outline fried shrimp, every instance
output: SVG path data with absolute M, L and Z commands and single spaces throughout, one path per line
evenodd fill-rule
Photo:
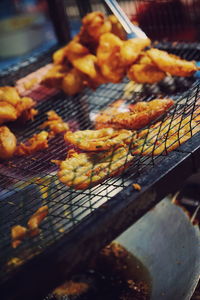
M 16 149 L 17 140 L 16 139 L 15 135 L 11 132 L 9 128 L 5 126 L 0 126 L 0 158 L 4 159 L 8 159 L 8 158 L 12 157 Z
M 50 131 L 49 134 L 49 138 L 53 137 L 57 134 L 68 131 L 69 129 L 69 127 L 68 123 L 64 122 L 62 118 L 54 111 L 52 110 L 47 112 L 48 120 L 43 123 L 40 127 L 42 129 L 46 129 L 44 128 L 49 127 Z
M 45 131 L 41 131 L 40 133 L 34 135 L 24 143 L 20 143 L 17 147 L 15 153 L 15 155 L 21 156 L 25 155 L 29 155 L 41 150 L 48 148 L 48 141 L 49 133 Z
M 85 189 L 93 186 L 103 181 L 109 177 L 117 176 L 123 172 L 128 166 L 132 162 L 133 156 L 129 154 L 128 147 L 121 147 L 107 152 L 93 153 L 78 153 L 73 150 L 70 152 L 70 157 L 60 163 L 58 174 L 60 181 L 66 185 L 75 189 Z
M 64 139 L 68 142 L 74 145 L 80 149 L 87 151 L 97 151 L 108 150 L 115 146 L 120 147 L 130 143 L 134 138 L 134 134 L 130 131 L 126 130 L 115 130 L 112 128 L 102 128 L 104 129 L 94 130 L 86 130 L 73 132 L 69 131 L 65 134 Z
M 187 61 L 179 57 L 174 55 L 158 49 L 152 48 L 146 52 L 147 54 L 157 66 L 159 69 L 170 74 L 174 76 L 181 76 L 185 77 L 187 76 L 191 76 L 197 71 L 197 67 L 193 61 Z
M 118 113 L 115 114 L 110 116 L 109 117 L 106 121 L 105 127 L 108 127 L 109 124 L 111 128 L 126 129 L 139 129 L 147 125 L 156 118 L 157 118 L 166 112 L 174 103 L 175 102 L 171 99 L 154 99 L 154 100 L 147 102 L 140 102 L 134 105 L 130 106 L 131 111 Z M 103 127 L 103 123 L 101 123 L 101 127 Z
M 122 62 L 123 65 L 128 66 L 132 64 L 136 61 L 140 54 L 142 50 L 151 44 L 151 43 L 150 39 L 134 38 L 129 40 L 123 42 L 123 43 L 120 50 L 120 58 Z
M 177 148 L 182 144 L 189 139 L 196 133 L 200 131 L 200 127 L 195 121 L 191 121 L 190 116 L 183 119 L 180 116 L 172 121 L 169 117 L 166 121 L 162 122 L 158 122 L 152 126 L 148 129 L 143 130 L 139 133 L 135 143 L 135 147 L 133 150 L 133 154 L 151 155 L 155 155 L 166 154 Z
M 32 118 L 33 116 L 33 107 L 35 103 L 31 98 L 27 97 L 20 97 L 15 87 L 6 86 L 4 87 L 0 87 L 0 124 L 1 124 L 8 121 L 14 121 L 20 117 L 24 118 L 22 119 L 28 118 Z
M 125 74 L 125 67 L 122 63 L 120 59 L 120 50 L 123 44 L 123 41 L 112 33 L 106 33 L 100 36 L 99 45 L 97 49 L 97 63 L 104 77 L 111 82 L 115 83 L 120 82 L 123 77 Z
M 143 54 L 142 54 L 139 60 L 129 68 L 128 72 L 127 76 L 128 74 L 129 79 L 130 79 L 138 83 L 147 83 L 152 84 L 160 81 L 164 79 L 166 75 L 166 73 L 158 68 L 157 66 L 147 55 Z

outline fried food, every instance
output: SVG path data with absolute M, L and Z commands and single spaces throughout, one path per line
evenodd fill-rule
M 138 83 L 147 83 L 152 84 L 160 81 L 164 79 L 166 75 L 167 74 L 157 67 L 157 66 L 151 59 L 151 58 L 144 54 L 142 54 L 137 62 L 130 67 L 127 74 L 129 79 L 130 79 Z
M 66 54 L 66 50 L 67 46 L 63 47 L 59 49 L 53 53 L 53 60 L 54 64 L 59 65 L 65 64 L 68 60 Z
M 16 149 L 17 140 L 16 139 L 15 135 L 10 131 L 8 127 L 4 126 L 0 126 L 0 158 L 4 159 L 8 159 L 8 158 L 12 157 Z
M 86 130 L 73 132 L 69 131 L 66 133 L 64 137 L 65 141 L 72 144 L 80 149 L 87 151 L 97 151 L 108 150 L 115 146 L 120 147 L 130 143 L 133 139 L 134 133 L 128 130 L 115 130 L 112 128 L 102 128 L 104 129 L 94 130 Z
M 147 39 L 138 38 L 134 38 L 129 40 L 123 42 L 123 43 L 120 50 L 120 58 L 122 62 L 123 65 L 128 66 L 134 63 L 137 59 L 141 53 L 143 49 L 150 45 L 151 43 L 150 39 L 146 38 Z
M 135 130 L 144 127 L 157 118 L 166 112 L 174 103 L 175 102 L 171 99 L 154 99 L 154 100 L 147 102 L 140 102 L 134 105 L 130 106 L 131 111 L 111 114 L 112 115 L 107 115 L 107 118 L 105 118 L 106 124 L 105 122 L 105 127 L 108 127 L 108 125 L 113 128 L 124 129 L 130 129 Z M 100 125 L 102 129 L 104 125 L 101 117 L 101 122 Z M 98 118 L 97 121 L 98 123 Z
M 12 247 L 15 248 L 17 248 L 22 242 L 25 237 L 26 237 L 27 233 L 27 228 L 20 225 L 16 225 L 12 227 L 11 230 Z
M 84 87 L 84 78 L 82 74 L 77 70 L 74 67 L 72 70 L 65 75 L 62 81 L 62 89 L 66 94 L 70 95 L 74 95 L 80 92 Z
M 114 16 L 116 15 L 110 15 L 109 14 L 108 19 L 111 23 L 111 33 L 112 33 L 117 36 L 122 40 L 126 40 L 126 37 L 127 35 L 123 27 L 116 17 Z
M 146 52 L 148 56 L 149 56 L 159 69 L 170 74 L 174 76 L 182 76 L 184 77 L 191 76 L 197 71 L 197 67 L 193 61 L 187 61 L 179 57 L 172 54 L 170 54 L 165 51 L 153 48 L 152 48 Z
M 97 76 L 96 64 L 97 60 L 96 56 L 91 54 L 88 54 L 84 56 L 76 59 L 73 61 L 73 65 L 76 69 L 85 74 L 91 78 L 96 78 Z
M 69 62 L 73 64 L 74 60 L 75 60 L 84 56 L 88 54 L 89 54 L 89 50 L 87 48 L 77 41 L 72 40 L 66 47 L 65 52 L 66 52 L 66 56 L 69 61 Z
M 43 84 L 47 86 L 48 87 L 53 88 L 53 87 L 57 88 L 61 88 L 63 79 L 67 74 L 69 72 L 69 68 L 67 66 L 59 65 L 56 64 L 46 73 L 41 82 L 41 84 Z
M 61 162 L 59 167 L 58 176 L 61 182 L 62 182 L 66 185 L 75 189 L 85 189 L 93 186 L 103 181 L 109 177 L 116 176 L 120 174 L 125 170 L 132 160 L 133 156 L 129 154 L 128 147 L 121 147 L 107 152 L 93 153 L 78 153 L 73 150 L 71 150 L 69 154 L 69 158 Z
M 45 131 L 41 131 L 40 133 L 34 135 L 24 143 L 20 143 L 17 147 L 15 153 L 15 155 L 20 156 L 26 155 L 30 155 L 40 150 L 44 150 L 44 149 L 48 148 L 48 141 L 49 133 Z
M 15 87 L 4 86 L 6 87 L 0 87 L 0 124 L 10 121 L 15 121 L 17 118 L 22 117 L 23 119 L 31 117 L 32 119 L 33 115 L 33 110 L 32 110 L 35 103 L 31 98 L 27 97 L 20 97 Z M 36 112 L 35 110 L 34 113 Z
M 109 81 L 115 83 L 120 82 L 123 77 L 124 77 L 125 73 L 125 67 L 122 63 L 120 57 L 120 50 L 123 44 L 123 41 L 112 33 L 106 33 L 100 36 L 99 45 L 97 49 L 97 63 L 104 77 Z
M 120 99 L 118 99 L 111 104 L 105 109 L 98 114 L 95 118 L 95 128 L 98 129 L 109 127 L 110 127 L 109 122 L 112 118 L 115 115 L 123 111 L 129 111 L 129 110 L 126 105 L 124 100 Z M 112 128 L 114 128 L 113 126 Z
M 152 126 L 148 129 L 143 130 L 138 134 L 138 138 L 134 144 L 133 154 L 151 155 L 155 155 L 166 154 L 177 148 L 182 144 L 189 139 L 196 133 L 200 131 L 200 126 L 194 121 L 192 121 L 190 116 L 185 118 L 179 117 L 172 121 L 170 117 L 163 122 L 158 122 Z
M 45 129 L 45 128 L 49 127 L 50 131 L 49 134 L 49 138 L 53 137 L 58 134 L 64 132 L 68 131 L 69 130 L 69 126 L 68 123 L 64 122 L 63 119 L 54 111 L 52 110 L 47 112 L 48 120 L 43 123 L 40 127 L 41 129 Z
M 29 218 L 27 225 L 28 225 L 29 235 L 30 236 L 32 237 L 38 235 L 40 232 L 39 226 L 41 223 L 45 218 L 48 214 L 48 206 L 46 205 L 41 207 Z

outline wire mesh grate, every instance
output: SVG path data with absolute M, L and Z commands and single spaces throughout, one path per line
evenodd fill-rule
M 135 181 L 161 162 L 166 159 L 166 153 L 169 147 L 166 143 L 169 133 L 169 127 L 162 142 L 165 146 L 164 151 L 157 155 L 144 156 L 140 154 L 136 154 L 128 168 L 119 177 L 108 178 L 102 183 L 81 191 L 63 185 L 58 179 L 56 165 L 50 160 L 64 160 L 71 146 L 64 143 L 62 134 L 57 136 L 51 140 L 48 149 L 26 157 L 18 157 L 6 162 L 0 162 L 0 192 L 1 208 L 0 233 L 3 241 L 0 245 L 2 269 L 1 274 L 4 280 L 17 265 L 13 262 L 13 258 L 18 258 L 20 262 L 24 262 L 38 253 L 42 252 L 53 243 L 71 230 L 84 219 L 88 217 L 98 208 Z M 158 136 L 165 121 L 168 120 L 176 122 L 176 131 L 181 133 L 182 121 L 189 116 L 188 122 L 190 134 L 192 138 L 194 126 L 192 122 L 195 113 L 199 107 L 199 79 L 194 77 L 190 78 L 167 78 L 171 83 L 164 82 L 153 86 L 143 85 L 138 92 L 130 92 L 127 97 L 126 87 L 129 83 L 126 78 L 121 84 L 109 84 L 100 86 L 96 91 L 87 89 L 75 97 L 68 97 L 60 92 L 50 96 L 44 92 L 44 100 L 38 102 L 39 115 L 35 117 L 35 121 L 30 121 L 24 126 L 11 124 L 11 128 L 16 134 L 19 141 L 24 141 L 35 133 L 41 131 L 40 126 L 46 119 L 46 111 L 55 110 L 64 120 L 68 122 L 72 130 L 93 128 L 92 115 L 106 107 L 116 99 L 127 98 L 127 103 L 134 103 L 134 101 L 149 101 L 158 96 L 170 96 L 175 100 L 175 104 L 164 117 L 159 119 L 159 130 L 155 131 L 156 143 L 152 135 L 148 137 L 151 127 L 147 126 L 147 136 L 144 142 L 154 140 L 153 151 L 157 148 Z M 48 205 L 49 209 L 48 217 L 42 222 L 39 235 L 33 238 L 28 238 L 16 249 L 12 249 L 10 231 L 11 227 L 18 224 L 26 226 L 28 219 L 42 205 Z M 166 49 L 188 59 L 200 60 L 200 45 L 195 44 L 195 48 L 191 48 L 191 45 L 179 44 L 171 46 L 167 44 L 161 45 L 157 44 L 158 47 Z M 33 98 L 37 100 L 37 90 Z M 41 98 L 41 88 L 38 95 Z M 180 146 L 176 151 L 182 151 Z M 178 136 L 180 140 L 183 136 Z

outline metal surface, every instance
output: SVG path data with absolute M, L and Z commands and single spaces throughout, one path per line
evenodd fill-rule
M 193 226 L 190 221 L 187 215 L 183 212 L 181 208 L 172 204 L 168 198 L 161 202 L 119 237 L 116 240 L 137 257 L 149 271 L 152 282 L 152 291 L 151 300 L 156 300 L 160 299 L 167 300 L 175 300 L 179 299 L 184 300 L 189 300 L 193 294 L 199 280 L 200 268 L 200 232 L 198 226 Z
M 2 238 L 1 249 L 1 289 L 2 295 L 6 295 L 6 299 L 38 299 L 44 296 L 53 288 L 85 264 L 93 253 L 111 241 L 136 221 L 167 194 L 180 186 L 183 181 L 195 171 L 199 164 L 199 160 L 195 153 L 199 153 L 199 134 L 195 134 L 189 141 L 182 145 L 175 151 L 166 155 L 146 157 L 139 156 L 135 157 L 134 162 L 124 174 L 120 177 L 108 179 L 98 186 L 82 191 L 77 191 L 66 187 L 57 180 L 55 165 L 51 163 L 51 159 L 65 159 L 67 148 L 61 136 L 57 136 L 50 144 L 48 149 L 31 156 L 13 159 L 8 164 L 2 161 L 0 171 L 0 184 L 1 188 L 0 197 L 2 203 L 1 210 L 2 219 L 0 228 Z M 110 84 L 99 87 L 96 91 L 86 90 L 82 93 L 74 97 L 68 97 L 61 92 L 51 97 L 42 90 L 34 91 L 34 99 L 44 93 L 44 99 L 37 104 L 40 112 L 33 122 L 28 122 L 24 128 L 12 127 L 20 141 L 25 140 L 37 131 L 46 118 L 46 112 L 53 109 L 65 120 L 69 122 L 73 129 L 93 128 L 90 116 L 91 112 L 105 107 L 114 100 L 123 97 L 127 79 L 120 84 Z M 173 118 L 190 114 L 198 107 L 199 91 L 199 80 L 194 77 L 184 80 L 175 78 L 172 85 L 161 84 L 153 87 L 146 86 L 139 92 L 132 93 L 131 97 L 128 102 L 143 100 L 148 101 L 159 95 L 169 95 L 177 102 L 167 116 Z M 37 208 L 46 203 L 49 207 L 49 215 L 41 226 L 41 234 L 33 239 L 28 239 L 17 249 L 11 249 L 10 232 L 10 227 L 17 224 L 24 225 Z M 183 44 L 174 46 L 171 51 L 190 59 L 200 59 L 198 48 Z M 18 257 L 24 261 L 23 265 L 17 268 L 8 267 L 7 263 L 13 257 Z M 143 187 L 140 192 L 133 189 L 132 185 L 135 181 Z M 23 73 L 12 74 L 11 81 L 20 77 Z M 36 68 L 36 64 L 30 66 Z M 28 73 L 27 67 L 24 73 Z
M 127 34 L 128 38 L 132 38 L 136 37 L 141 38 L 147 38 L 147 36 L 139 27 L 135 25 L 129 20 L 127 16 L 121 8 L 117 2 L 118 1 L 112 0 L 105 0 L 105 2 L 109 7 L 113 13 L 117 18 L 123 27 Z

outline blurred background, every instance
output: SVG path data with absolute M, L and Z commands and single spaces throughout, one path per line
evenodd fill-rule
M 10 66 L 26 60 L 27 57 L 36 56 L 44 52 L 53 47 L 57 47 L 62 44 L 66 43 L 69 39 L 77 33 L 81 24 L 81 18 L 87 13 L 92 10 L 99 10 L 107 13 L 104 1 L 90 0 L 0 0 L 0 70 L 5 69 Z M 185 41 L 192 42 L 199 41 L 200 37 L 200 0 L 147 0 L 143 1 L 137 0 L 133 1 L 119 1 L 121 6 L 132 21 L 138 24 L 152 40 L 158 40 Z

